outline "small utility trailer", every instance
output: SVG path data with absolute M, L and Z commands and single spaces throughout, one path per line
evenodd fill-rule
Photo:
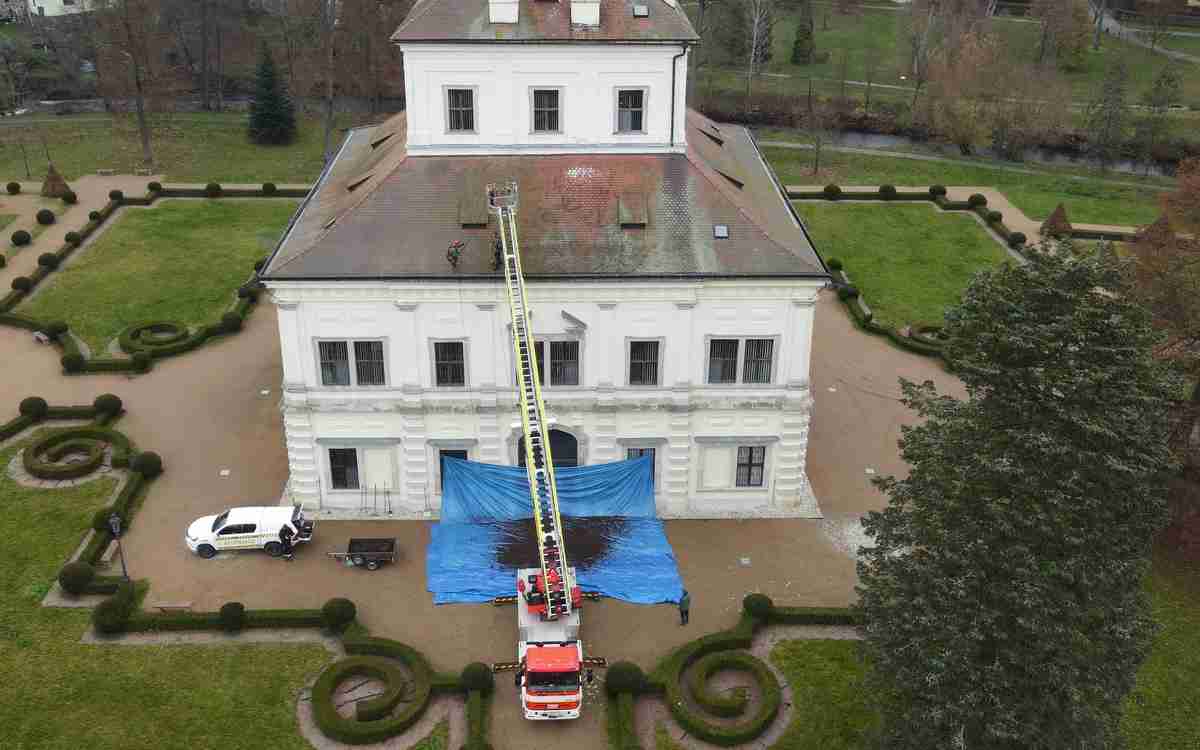
M 332 558 L 341 560 L 349 567 L 364 567 L 372 572 L 385 563 L 395 562 L 398 556 L 398 544 L 396 538 L 350 538 L 346 552 L 332 552 L 326 553 Z

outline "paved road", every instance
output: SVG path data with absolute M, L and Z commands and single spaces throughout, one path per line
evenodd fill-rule
M 1170 58 L 1185 62 L 1200 64 L 1200 57 L 1177 51 L 1153 45 L 1145 39 L 1142 32 L 1132 27 L 1126 26 L 1106 11 L 1104 14 L 1101 26 L 1105 33 L 1115 36 L 1127 42 L 1153 51 Z M 1093 5 L 1089 5 L 1089 13 L 1094 24 L 1097 16 L 1097 10 Z M 1195 35 L 1183 31 L 1180 35 Z

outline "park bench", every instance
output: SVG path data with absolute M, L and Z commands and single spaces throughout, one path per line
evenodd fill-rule
M 193 602 L 189 601 L 183 602 L 155 602 L 153 606 L 162 613 L 181 612 L 191 611 Z

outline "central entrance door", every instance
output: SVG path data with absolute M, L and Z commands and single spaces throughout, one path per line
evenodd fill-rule
M 578 465 L 578 441 L 572 434 L 556 429 L 551 429 L 549 434 L 550 448 L 554 468 L 573 467 Z M 526 457 L 524 440 L 522 436 L 518 441 L 517 451 L 518 465 L 522 467 L 526 466 Z

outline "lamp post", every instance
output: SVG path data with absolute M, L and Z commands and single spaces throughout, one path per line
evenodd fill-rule
M 117 542 L 118 552 L 121 562 L 123 576 L 127 581 L 129 578 L 123 553 L 123 548 L 121 544 L 122 526 L 122 520 L 119 514 L 113 513 L 108 520 L 108 524 L 113 536 Z

